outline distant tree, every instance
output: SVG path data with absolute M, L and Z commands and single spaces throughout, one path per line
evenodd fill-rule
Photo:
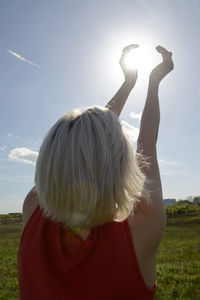
M 200 196 L 195 196 L 193 199 L 193 203 L 196 204 L 200 205 Z
M 180 200 L 180 204 L 186 203 L 187 204 L 191 204 L 192 202 L 188 200 Z
M 179 199 L 175 202 L 180 203 L 178 202 L 185 201 L 183 199 Z
M 193 202 L 193 198 L 195 197 L 191 196 L 187 196 L 185 200 L 190 201 L 188 202 Z

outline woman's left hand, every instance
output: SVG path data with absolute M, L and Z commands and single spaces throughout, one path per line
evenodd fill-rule
M 157 46 L 156 48 L 157 52 L 159 52 L 162 56 L 163 62 L 156 66 L 152 71 L 150 75 L 150 79 L 152 79 L 157 82 L 160 83 L 160 82 L 167 74 L 173 70 L 174 66 L 172 58 L 172 52 L 171 52 L 167 50 L 163 47 L 161 46 Z

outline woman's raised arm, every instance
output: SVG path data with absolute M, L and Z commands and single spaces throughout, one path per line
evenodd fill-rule
M 137 144 L 137 154 L 141 154 L 147 157 L 150 165 L 146 167 L 142 166 L 142 170 L 149 179 L 151 180 L 150 189 L 152 191 L 151 196 L 151 203 L 152 204 L 148 205 L 144 198 L 137 206 L 137 210 L 142 214 L 147 217 L 149 217 L 152 227 L 160 228 L 160 232 L 158 235 L 158 241 L 159 239 L 159 234 L 162 235 L 162 230 L 166 226 L 164 225 L 166 217 L 165 211 L 163 203 L 162 189 L 159 168 L 157 158 L 157 153 L 156 146 L 158 134 L 160 119 L 159 99 L 158 96 L 159 85 L 161 81 L 174 67 L 172 59 L 172 53 L 168 51 L 164 48 L 159 45 L 156 49 L 162 56 L 163 62 L 157 66 L 153 69 L 150 75 L 147 97 L 141 120 L 140 130 L 138 139 Z M 137 155 L 139 166 L 140 164 L 140 155 Z
M 139 47 L 138 46 L 137 44 L 133 44 L 124 48 L 119 62 L 125 77 L 125 81 L 117 92 L 113 97 L 108 103 L 108 104 L 105 106 L 111 110 L 119 117 L 120 114 L 131 91 L 135 85 L 137 78 L 137 70 L 135 69 L 130 70 L 126 68 L 124 61 L 126 56 L 129 52 L 135 48 Z
M 153 69 L 150 75 L 147 96 L 145 106 L 142 115 L 140 127 L 139 135 L 137 143 L 137 153 L 141 153 L 149 158 L 151 167 L 144 170 L 147 176 L 153 179 L 157 178 L 158 180 L 159 174 L 159 170 L 157 162 L 156 150 L 156 146 L 158 134 L 160 119 L 159 99 L 158 96 L 159 85 L 161 81 L 174 67 L 172 59 L 172 53 L 168 51 L 164 48 L 159 45 L 156 49 L 162 56 L 163 62 L 157 66 Z
M 146 200 L 142 198 L 140 202 L 136 206 L 134 215 L 129 218 L 129 223 L 133 231 L 134 240 L 139 250 L 143 249 L 143 253 L 147 260 L 147 265 L 156 259 L 157 250 L 162 239 L 166 224 L 166 212 L 163 204 L 161 183 L 158 163 L 157 159 L 156 146 L 159 126 L 160 116 L 158 93 L 159 85 L 161 81 L 173 68 L 173 62 L 171 58 L 172 54 L 162 47 L 158 45 L 157 51 L 162 54 L 163 62 L 153 69 L 150 75 L 147 97 L 142 116 L 139 135 L 137 143 L 137 159 L 140 166 L 140 154 L 146 155 L 151 166 L 144 167 L 144 164 L 141 165 L 142 170 L 151 181 L 148 188 L 152 191 L 149 205 Z

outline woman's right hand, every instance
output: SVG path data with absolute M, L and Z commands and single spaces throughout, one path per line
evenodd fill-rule
M 137 44 L 132 44 L 128 46 L 127 46 L 123 49 L 121 57 L 119 63 L 124 74 L 125 78 L 125 82 L 129 84 L 132 88 L 134 87 L 138 76 L 137 70 L 135 69 L 128 69 L 125 64 L 125 61 L 126 57 L 130 52 L 132 50 L 139 47 L 139 45 Z
M 152 79 L 159 83 L 167 74 L 173 70 L 174 66 L 172 58 L 172 52 L 171 52 L 167 50 L 163 47 L 161 46 L 157 46 L 156 49 L 159 53 L 161 53 L 163 60 L 163 62 L 155 67 L 152 71 L 150 75 L 150 79 Z

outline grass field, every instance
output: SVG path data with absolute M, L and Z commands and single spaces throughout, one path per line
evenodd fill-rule
M 168 218 L 166 231 L 159 251 L 157 269 L 157 278 L 158 288 L 156 294 L 155 300 L 200 300 L 200 214 L 195 215 L 181 216 Z M 17 263 L 17 251 L 19 242 L 21 227 L 21 221 L 14 219 L 7 220 L 5 219 L 0 219 L 0 300 L 13 300 L 18 299 Z

